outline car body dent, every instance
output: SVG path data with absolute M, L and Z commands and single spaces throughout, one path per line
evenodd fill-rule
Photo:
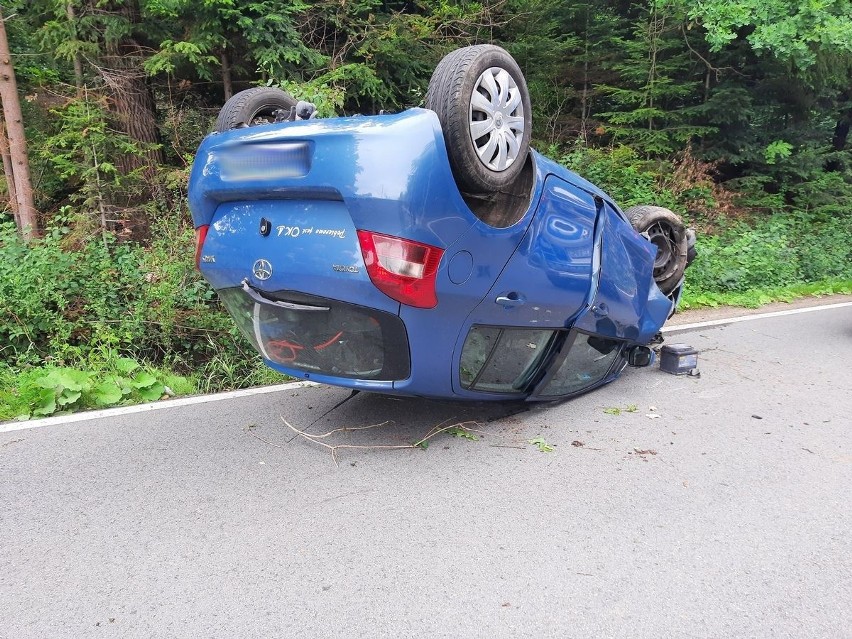
M 652 272 L 656 248 L 636 233 L 632 227 L 612 205 L 606 202 L 602 215 L 602 238 L 600 250 L 600 271 L 596 293 L 589 307 L 575 322 L 575 326 L 579 329 L 604 336 L 639 343 L 647 343 L 659 329 L 671 313 L 674 303 L 660 291 L 654 282 Z

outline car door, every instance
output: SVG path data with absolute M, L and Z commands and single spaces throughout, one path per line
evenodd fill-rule
M 588 306 L 597 265 L 595 246 L 595 225 L 602 202 L 586 191 L 554 175 L 546 178 L 536 214 L 519 245 L 487 294 L 470 315 L 457 344 L 458 365 L 454 373 L 454 387 L 463 395 L 470 390 L 498 393 L 518 394 L 528 387 L 533 377 L 542 366 L 556 339 L 564 339 L 565 329 Z

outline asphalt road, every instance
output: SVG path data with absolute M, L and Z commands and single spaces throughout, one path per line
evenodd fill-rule
M 348 392 L 326 387 L 304 387 L 237 399 L 0 433 L 0 637 L 12 639 L 62 637 L 654 637 L 852 637 L 852 307 L 690 330 L 667 337 L 700 348 L 701 378 L 674 377 L 655 369 L 631 370 L 612 385 L 567 403 L 511 414 L 516 407 L 474 406 L 358 395 L 324 416 Z M 385 426 L 332 434 L 322 442 L 373 448 L 338 448 L 336 465 L 329 450 L 293 434 L 281 419 L 314 433 L 393 421 Z M 474 420 L 476 441 L 443 433 L 431 439 L 428 449 L 389 449 L 416 441 L 437 425 Z M 549 453 L 528 442 L 539 438 L 554 448 Z

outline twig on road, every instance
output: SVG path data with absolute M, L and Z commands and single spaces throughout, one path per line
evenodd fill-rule
M 394 422 L 387 421 L 377 424 L 359 427 L 348 427 L 338 428 L 320 435 L 310 434 L 295 427 L 282 417 L 283 423 L 296 434 L 313 443 L 328 449 L 335 464 L 339 467 L 339 460 L 337 454 L 338 449 L 385 450 L 392 450 L 420 448 L 425 442 L 439 434 L 453 428 L 457 428 L 472 432 L 483 432 L 474 430 L 470 426 L 477 425 L 477 422 L 469 421 L 450 424 L 446 425 L 449 419 L 431 428 L 426 435 L 413 443 L 396 445 L 390 444 L 361 445 L 353 444 L 329 444 L 320 440 L 338 432 L 349 432 L 357 430 L 366 430 L 384 426 Z

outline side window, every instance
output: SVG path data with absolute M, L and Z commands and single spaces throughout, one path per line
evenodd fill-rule
M 617 357 L 621 350 L 622 342 L 605 338 L 578 333 L 564 361 L 540 394 L 542 396 L 557 396 L 577 393 L 598 383 L 604 379 L 611 369 Z
M 506 329 L 490 327 L 476 326 L 471 329 L 464 343 L 460 364 L 460 380 L 463 388 L 489 392 L 510 393 L 523 391 L 542 360 L 556 332 L 552 330 L 526 329 Z

